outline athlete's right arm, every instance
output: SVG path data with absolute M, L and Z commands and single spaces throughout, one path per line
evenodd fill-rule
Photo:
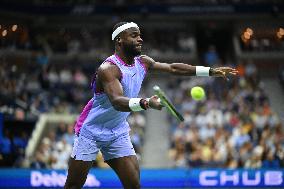
M 132 110 L 129 107 L 129 98 L 124 96 L 123 93 L 123 89 L 121 84 L 119 80 L 121 76 L 121 73 L 118 67 L 112 64 L 104 64 L 99 67 L 97 74 L 99 84 L 102 86 L 104 93 L 106 93 L 113 107 L 118 111 L 128 112 Z
M 106 93 L 112 105 L 117 111 L 128 112 L 132 111 L 129 106 L 129 104 L 130 98 L 124 96 L 122 86 L 119 80 L 120 80 L 121 76 L 121 73 L 119 69 L 116 65 L 110 64 L 104 64 L 99 67 L 99 68 L 97 72 L 97 86 L 103 89 L 104 93 Z M 154 109 L 161 110 L 162 106 L 160 102 L 158 101 L 158 97 L 156 96 L 152 96 L 149 101 L 149 106 Z

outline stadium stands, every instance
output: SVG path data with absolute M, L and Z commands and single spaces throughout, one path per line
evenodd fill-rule
M 169 155 L 175 162 L 175 167 L 217 167 L 238 168 L 242 167 L 249 168 L 274 167 L 283 167 L 284 158 L 283 139 L 283 126 L 278 115 L 273 110 L 265 93 L 255 65 L 249 64 L 241 68 L 240 64 L 238 69 L 244 69 L 239 79 L 233 79 L 227 83 L 223 80 L 219 78 L 201 79 L 183 79 L 182 81 L 174 80 L 168 85 L 171 92 L 172 99 L 179 107 L 180 111 L 184 113 L 185 119 L 185 123 L 176 123 L 175 119 L 169 117 L 171 124 L 170 148 Z M 207 95 L 206 100 L 198 102 L 193 100 L 189 97 L 188 90 L 195 85 L 199 85 L 205 87 Z M 179 91 L 178 95 L 173 91 Z
M 113 51 L 112 42 L 109 37 L 102 29 L 94 29 L 86 27 L 82 28 L 61 27 L 55 30 L 49 30 L 44 27 L 35 27 L 29 28 L 24 25 L 19 25 L 14 33 L 7 35 L 0 45 L 4 49 L 16 51 L 30 51 L 36 54 L 34 56 L 38 64 L 42 65 L 46 64 L 50 61 L 49 58 L 56 54 L 62 54 L 60 55 L 75 57 L 82 53 L 83 53 L 90 57 L 94 52 L 97 56 L 96 59 L 109 55 Z M 142 30 L 143 40 L 152 42 L 145 44 L 146 49 L 152 49 L 147 52 L 154 56 L 160 56 L 165 52 L 174 54 L 175 53 L 184 53 L 191 54 L 194 50 L 195 44 L 194 39 L 191 35 L 190 30 L 183 27 L 181 28 L 174 28 L 165 30 L 162 28 L 156 28 L 149 30 Z M 13 27 L 13 25 L 6 25 L 7 28 Z
M 171 125 L 171 135 L 169 139 L 170 146 L 169 155 L 175 163 L 175 167 L 226 167 L 230 168 L 245 167 L 251 168 L 264 167 L 283 167 L 284 158 L 283 141 L 283 124 L 278 116 L 271 107 L 260 78 L 257 61 L 250 59 L 241 60 L 234 56 L 236 49 L 231 43 L 220 50 L 223 43 L 223 33 L 220 40 L 215 40 L 214 32 L 209 32 L 220 25 L 213 22 L 205 21 L 204 28 L 190 21 L 186 23 L 171 21 L 167 24 L 162 17 L 163 24 L 156 20 L 152 28 L 153 22 L 142 21 L 142 36 L 145 42 L 145 54 L 155 57 L 159 57 L 164 61 L 171 62 L 174 54 L 176 59 L 184 60 L 202 65 L 215 66 L 220 63 L 232 61 L 240 73 L 240 79 L 232 79 L 227 83 L 221 79 L 211 78 L 197 78 L 183 79 L 167 78 L 169 95 L 184 115 L 186 120 L 182 125 L 169 117 Z M 90 81 L 101 61 L 113 52 L 113 48 L 110 39 L 110 27 L 104 30 L 99 27 L 82 27 L 78 24 L 74 26 L 58 26 L 38 21 L 38 24 L 18 24 L 17 26 L 10 24 L 1 24 L 0 97 L 0 111 L 6 119 L 17 121 L 37 120 L 40 114 L 45 113 L 79 114 L 85 104 L 92 96 L 92 92 L 89 86 Z M 47 132 L 41 141 L 30 163 L 26 164 L 24 151 L 32 131 L 16 132 L 10 128 L 5 130 L 0 146 L 0 166 L 7 166 L 41 168 L 66 168 L 68 159 L 73 141 L 72 126 L 63 124 L 53 125 L 54 130 Z M 269 52 L 277 52 L 283 55 L 283 32 L 278 24 L 265 30 L 252 27 L 253 33 L 246 27 L 237 25 L 234 32 L 230 25 L 220 26 L 227 29 L 230 38 L 237 38 L 237 45 L 244 53 L 270 56 Z M 139 156 L 143 153 L 144 133 L 147 128 L 147 119 L 143 113 L 133 113 L 129 118 L 132 141 L 135 149 Z M 206 88 L 207 100 L 199 102 L 193 101 L 188 95 L 188 89 L 196 85 L 200 85 Z M 253 1 L 236 0 L 228 1 L 218 1 L 204 0 L 204 4 L 235 3 L 245 3 L 249 4 Z M 34 0 L 35 5 L 55 4 L 59 1 L 48 1 Z M 101 155 L 94 166 L 105 167 Z M 122 5 L 130 3 L 138 4 L 142 1 L 116 1 Z M 184 3 L 185 1 L 167 0 L 162 3 Z M 284 83 L 283 68 L 280 72 L 280 82 Z M 91 59 L 83 60 L 77 58 L 82 55 Z M 102 5 L 109 3 L 106 1 L 95 1 Z M 6 27 L 8 34 L 2 34 Z M 267 65 L 275 70 L 277 66 Z M 262 3 L 266 1 L 259 0 L 254 2 Z M 206 38 L 203 43 L 199 38 Z M 220 54 L 223 49 L 229 50 Z M 94 1 L 78 1 L 90 3 Z M 113 18 L 112 23 L 119 18 Z M 69 1 L 70 5 L 76 1 Z
M 55 125 L 49 125 L 45 136 L 41 139 L 40 144 L 37 149 L 34 156 L 29 159 L 25 161 L 30 163 L 26 166 L 24 161 L 21 166 L 25 167 L 24 166 L 36 169 L 44 168 L 61 169 L 66 169 L 67 167 L 69 158 L 71 154 L 74 140 L 74 133 L 73 129 L 74 125 L 73 124 L 67 125 L 63 122 Z M 131 126 L 131 139 L 138 157 L 140 157 L 142 152 L 143 138 L 145 127 L 146 121 L 144 115 L 140 113 L 133 113 L 129 118 L 129 122 Z M 99 153 L 97 159 L 92 167 L 97 167 L 104 168 L 109 166 L 104 163 L 101 152 Z

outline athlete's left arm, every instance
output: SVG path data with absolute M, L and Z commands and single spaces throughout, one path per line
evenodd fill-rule
M 170 63 L 172 64 L 166 63 L 162 63 L 154 61 L 153 59 L 148 56 L 144 55 L 143 54 L 140 58 L 148 70 L 156 71 L 165 72 L 177 75 L 192 76 L 196 76 L 196 66 L 191 65 L 182 63 Z M 215 68 L 210 68 L 209 73 L 210 76 L 215 76 L 227 78 L 228 74 L 237 75 L 237 73 L 238 73 L 236 69 L 229 67 L 219 67 Z

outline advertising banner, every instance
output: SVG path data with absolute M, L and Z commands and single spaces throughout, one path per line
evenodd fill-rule
M 141 169 L 141 184 L 143 188 L 207 188 L 205 187 L 214 188 L 214 187 L 218 188 L 222 187 L 227 188 L 269 188 L 273 187 L 280 188 L 284 188 L 284 183 L 283 179 L 284 173 L 283 169 L 270 170 L 262 169 L 253 170 L 237 169 L 227 170 L 229 169 Z M 19 169 L 0 169 L 0 188 L 31 188 L 35 187 L 46 188 L 59 188 L 64 186 L 67 174 L 65 170 L 41 170 Z M 115 173 L 110 169 L 91 169 L 84 187 L 97 188 L 117 188 L 121 187 L 121 183 Z

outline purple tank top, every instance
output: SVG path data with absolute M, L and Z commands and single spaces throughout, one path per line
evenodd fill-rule
M 93 97 L 87 104 L 84 108 L 82 112 L 75 125 L 75 133 L 82 135 L 88 138 L 100 141 L 105 141 L 110 140 L 130 130 L 129 126 L 126 120 L 130 112 L 121 112 L 114 109 L 109 99 L 106 94 L 102 92 L 96 94 L 96 87 L 95 82 L 92 85 L 94 93 Z M 124 96 L 131 98 L 136 98 L 141 88 L 142 83 L 146 74 L 146 69 L 144 65 L 140 60 L 140 57 L 134 57 L 134 64 L 130 65 L 125 63 L 115 54 L 106 59 L 102 64 L 110 63 L 114 64 L 120 69 L 121 73 L 121 78 L 120 82 L 122 86 L 123 90 Z

